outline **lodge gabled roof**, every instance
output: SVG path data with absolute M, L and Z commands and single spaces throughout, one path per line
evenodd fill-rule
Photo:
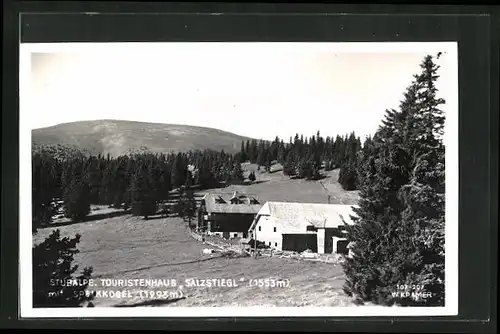
M 228 213 L 251 214 L 257 214 L 260 209 L 261 209 L 262 205 L 255 195 L 233 192 L 231 193 L 207 193 L 202 199 L 205 205 L 206 211 L 209 213 Z
M 355 216 L 353 209 L 356 205 L 331 204 L 309 203 L 283 202 L 266 202 L 259 212 L 257 216 L 270 216 L 282 233 L 303 233 L 307 230 L 307 226 L 313 226 L 316 228 L 337 228 L 345 223 L 349 224 L 353 224 L 352 216 Z M 257 222 L 257 217 L 253 222 Z

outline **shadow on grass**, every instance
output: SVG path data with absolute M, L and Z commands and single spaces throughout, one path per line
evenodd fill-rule
M 157 214 L 149 216 L 146 218 L 142 216 L 135 216 L 141 218 L 141 221 L 151 221 L 161 219 L 169 218 L 178 217 L 178 214 L 174 213 L 170 213 L 166 214 Z
M 282 168 L 279 169 L 271 170 L 267 173 L 272 174 L 274 174 L 280 172 L 284 171 L 283 170 Z
M 217 255 L 205 258 L 196 259 L 196 260 L 187 261 L 172 263 L 162 263 L 154 265 L 125 270 L 114 272 L 100 274 L 93 277 L 97 278 L 102 278 L 112 276 L 129 273 L 137 272 L 154 268 L 177 266 L 188 264 L 192 264 L 210 261 L 222 258 L 222 255 L 218 254 Z
M 260 180 L 258 181 L 252 181 L 254 182 L 249 181 L 245 181 L 242 185 L 248 186 L 251 185 L 255 185 L 269 182 L 269 180 Z
M 180 297 L 182 298 L 168 299 L 159 299 L 149 300 L 137 303 L 124 305 L 115 305 L 115 307 L 131 307 L 152 306 L 159 306 L 171 304 L 177 302 L 181 300 L 186 299 L 186 297 Z
M 303 180 L 311 182 L 316 181 L 323 180 L 331 177 L 330 175 L 320 174 L 321 175 L 317 178 L 313 179 L 307 179 L 303 177 L 302 178 L 295 175 L 293 176 L 288 176 L 293 180 Z
M 125 215 L 130 213 L 130 211 L 126 211 L 124 210 L 122 211 L 117 211 L 106 213 L 93 214 L 86 217 L 78 221 L 67 221 L 50 223 L 46 225 L 41 226 L 40 229 L 58 227 L 71 225 L 81 223 L 99 220 L 110 218 L 112 218 Z

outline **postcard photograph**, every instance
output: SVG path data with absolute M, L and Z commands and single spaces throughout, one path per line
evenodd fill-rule
M 391 316 L 456 315 L 458 311 L 458 76 L 457 43 L 96 43 L 20 44 L 20 307 L 22 317 L 65 317 L 342 316 Z

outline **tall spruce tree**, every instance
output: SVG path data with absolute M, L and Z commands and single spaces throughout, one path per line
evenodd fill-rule
M 198 184 L 199 185 L 201 189 L 207 189 L 218 186 L 218 183 L 212 171 L 208 158 L 203 158 L 201 164 L 200 164 L 196 179 L 196 184 Z
M 179 152 L 175 157 L 175 158 L 172 169 L 172 184 L 174 188 L 179 188 L 183 186 L 186 181 L 187 165 L 184 159 L 184 158 L 183 154 Z
M 143 158 L 137 164 L 135 172 L 132 178 L 130 194 L 131 194 L 131 204 L 132 214 L 136 216 L 142 216 L 146 219 L 155 214 L 157 210 L 157 204 L 155 196 L 152 191 L 152 187 L 150 181 L 149 172 L 150 171 Z
M 358 152 L 360 149 L 360 140 L 355 135 L 353 131 L 347 139 L 345 143 L 345 148 L 344 157 L 341 163 L 338 181 L 341 185 L 344 190 L 357 190 L 357 176 Z
M 55 181 L 52 173 L 55 163 L 55 159 L 53 159 L 51 155 L 44 153 L 34 153 L 32 157 L 32 214 L 33 218 L 32 225 L 34 232 L 39 227 L 43 226 L 51 222 L 56 210 L 54 203 L 57 191 Z
M 239 184 L 243 183 L 244 179 L 244 174 L 240 163 L 236 162 L 235 162 L 232 167 L 229 179 L 231 184 Z
M 66 169 L 63 199 L 64 203 L 64 213 L 66 217 L 76 222 L 81 221 L 90 213 L 91 197 L 89 181 L 88 175 L 85 168 L 85 161 L 79 157 L 68 162 L 68 165 Z
M 115 171 L 113 179 L 113 190 L 111 195 L 113 200 L 113 207 L 118 208 L 122 208 L 122 203 L 126 202 L 126 195 L 128 186 L 129 186 L 127 178 L 127 169 L 128 157 L 118 157 L 115 164 Z
M 185 186 L 181 189 L 176 207 L 176 212 L 184 221 L 188 222 L 188 227 L 191 228 L 191 224 L 196 215 L 197 211 L 197 204 L 194 196 L 194 192 L 192 186 L 191 177 L 187 178 Z
M 349 159 L 343 163 L 339 171 L 339 176 L 338 181 L 341 185 L 343 189 L 349 191 L 357 189 L 357 163 L 354 159 Z
M 265 166 L 266 164 L 268 154 L 267 150 L 265 150 L 261 145 L 259 152 L 257 160 L 257 164 L 260 166 Z
M 248 158 L 245 146 L 245 141 L 242 141 L 241 143 L 240 156 L 240 160 L 241 162 L 245 162 L 248 161 Z
M 291 157 L 287 157 L 283 167 L 283 174 L 288 176 L 291 177 L 291 178 L 296 176 L 297 172 L 297 170 L 294 162 Z
M 108 156 L 108 159 L 103 159 L 102 163 L 103 167 L 101 183 L 99 195 L 99 201 L 101 204 L 110 205 L 113 203 L 113 189 L 112 191 L 113 183 L 113 169 L 112 162 Z
M 419 269 L 417 278 L 425 288 L 431 294 L 431 298 L 421 298 L 413 303 L 436 306 L 444 306 L 444 244 L 445 190 L 445 149 L 442 139 L 444 124 L 444 116 L 440 106 L 446 102 L 442 99 L 437 97 L 435 82 L 439 77 L 437 73 L 439 66 L 435 64 L 431 56 L 427 56 L 421 65 L 422 73 L 415 78 L 418 89 L 416 93 L 416 108 L 409 107 L 405 131 L 407 139 L 410 158 L 410 182 L 401 189 L 400 194 L 405 207 L 402 216 L 402 226 L 408 233 L 412 232 L 416 237 L 412 240 L 415 250 L 420 256 L 414 265 Z
M 370 301 L 378 304 L 421 305 L 432 306 L 443 305 L 444 296 L 444 147 L 439 137 L 445 119 L 439 107 L 445 101 L 436 97 L 435 82 L 438 78 L 437 67 L 428 55 L 421 65 L 422 73 L 417 76 L 406 92 L 399 111 L 389 110 L 379 129 L 368 147 L 363 150 L 362 164 L 358 169 L 360 192 L 359 208 L 355 209 L 354 225 L 346 226 L 348 240 L 351 246 L 352 256 L 347 258 L 343 265 L 346 276 L 345 292 L 361 301 Z M 415 285 L 422 289 L 412 289 Z
M 90 156 L 87 161 L 86 170 L 87 175 L 88 173 L 90 192 L 90 200 L 92 204 L 99 204 L 99 194 L 102 177 L 100 168 L 99 167 L 99 162 L 98 158 L 94 156 Z

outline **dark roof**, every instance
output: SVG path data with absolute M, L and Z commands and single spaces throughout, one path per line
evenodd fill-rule
M 232 193 L 208 193 L 201 199 L 204 201 L 206 210 L 209 213 L 229 213 L 252 214 L 257 214 L 262 205 L 255 195 L 238 193 L 237 191 Z M 233 205 L 232 201 L 238 201 Z

